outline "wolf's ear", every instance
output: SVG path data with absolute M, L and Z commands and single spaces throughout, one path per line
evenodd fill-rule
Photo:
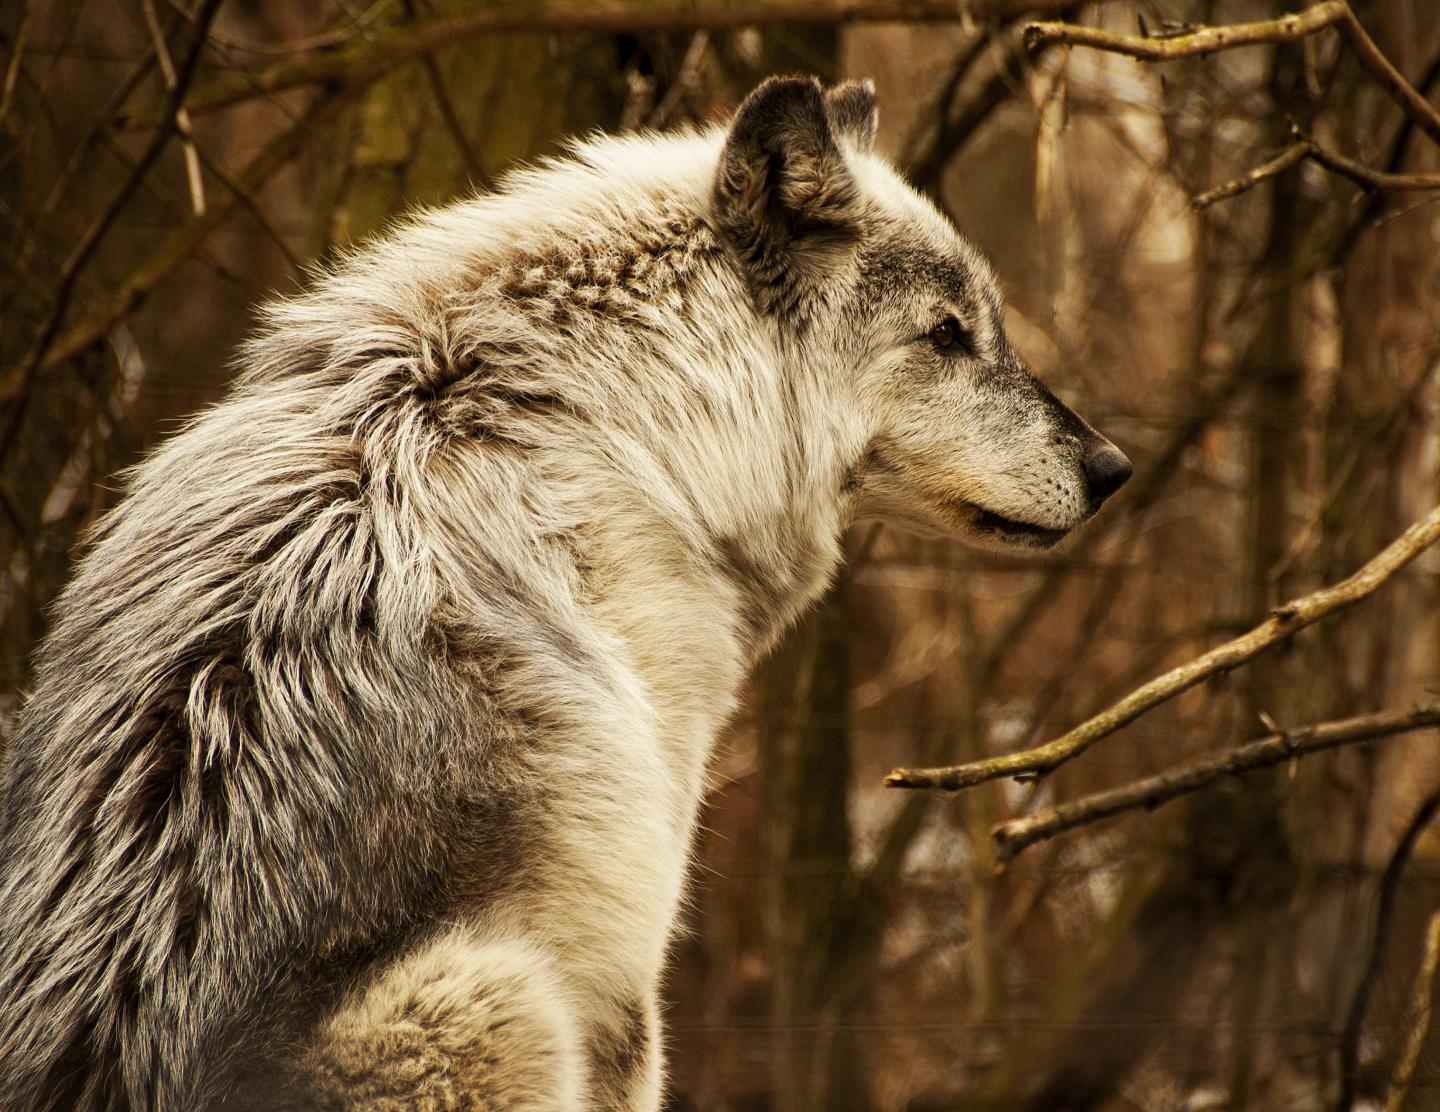
M 867 79 L 860 82 L 847 81 L 826 92 L 825 97 L 827 113 L 835 133 L 847 139 L 857 150 L 869 152 L 873 147 L 878 121 L 878 113 L 873 82 Z
M 721 234 L 740 259 L 761 311 L 803 316 L 805 304 L 828 270 L 845 258 L 858 241 L 859 192 L 835 136 L 826 97 L 815 79 L 778 78 L 765 81 L 742 103 L 732 123 L 722 151 L 714 189 L 715 218 Z

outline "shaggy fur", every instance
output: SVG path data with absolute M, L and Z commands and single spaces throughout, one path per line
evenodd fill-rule
M 1048 544 L 1085 519 L 1129 471 L 1122 457 L 1032 379 L 1005 342 L 995 281 L 983 259 L 870 148 L 875 112 L 869 88 L 784 79 L 754 92 L 726 131 L 585 141 L 567 158 L 512 177 L 502 192 L 420 216 L 346 262 L 301 298 L 271 307 L 232 394 L 140 465 L 63 594 L 37 665 L 38 684 L 5 756 L 0 843 L 0 1104 L 7 1109 L 317 1108 L 654 1111 L 661 1090 L 656 991 L 682 885 L 710 747 L 749 667 L 834 575 L 848 523 L 875 513 L 995 544 Z

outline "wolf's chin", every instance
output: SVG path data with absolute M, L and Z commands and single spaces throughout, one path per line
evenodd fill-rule
M 993 549 L 1010 549 L 1017 548 L 1050 549 L 1069 534 L 1069 529 L 1051 528 L 1005 516 L 978 503 L 952 497 L 946 500 L 953 519 L 960 525 L 959 538 Z
M 950 538 L 982 550 L 1001 551 L 1022 548 L 1045 550 L 1053 547 L 1068 535 L 1071 530 L 1050 528 L 1006 517 L 972 502 L 951 496 L 918 503 L 872 504 L 863 508 L 856 519 L 885 522 L 918 536 L 931 539 Z
M 1051 549 L 1068 534 L 1069 530 L 1049 528 L 1007 518 L 994 512 L 977 507 L 979 513 L 974 522 L 975 528 L 1008 544 L 1041 549 Z

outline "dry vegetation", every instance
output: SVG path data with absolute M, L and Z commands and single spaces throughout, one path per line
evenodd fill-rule
M 874 77 L 882 100 L 882 144 L 995 259 L 1011 293 L 1011 335 L 1042 376 L 1136 459 L 1137 475 L 1099 525 L 1044 558 L 1000 559 L 869 527 L 855 533 L 849 575 L 762 671 L 719 763 L 688 933 L 677 945 L 670 1009 L 674 1109 L 821 1112 L 942 1109 L 1440 1109 L 1440 1025 L 1429 1022 L 1440 943 L 1440 708 L 1440 513 L 1440 26 L 1431 0 L 1060 2 L 1056 0 L 547 0 L 383 0 L 296 5 L 273 0 L 55 0 L 0 6 L 0 691 L 10 715 L 78 533 L 115 498 L 114 473 L 221 390 L 253 306 L 412 204 L 441 202 L 590 127 L 669 127 L 718 118 L 766 72 Z M 938 766 L 891 779 L 964 790 L 895 792 L 883 778 L 895 766 Z

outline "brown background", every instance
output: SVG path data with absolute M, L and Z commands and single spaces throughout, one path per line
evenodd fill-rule
M 982 556 L 886 530 L 857 530 L 844 581 L 762 670 L 718 760 L 685 933 L 675 945 L 669 1009 L 673 1109 L 801 1112 L 957 1109 L 1314 1109 L 1340 1106 L 1342 1046 L 1353 1049 L 1358 1107 L 1379 1108 L 1409 1030 L 1426 917 L 1440 902 L 1440 838 L 1431 824 L 1394 868 L 1385 930 L 1377 932 L 1383 876 L 1406 826 L 1440 786 L 1436 731 L 1336 751 L 1046 842 L 997 872 L 987 827 L 1030 806 L 1074 797 L 1264 733 L 1260 714 L 1285 726 L 1413 703 L 1437 692 L 1439 560 L 1429 552 L 1359 608 L 1157 710 L 1039 785 L 990 784 L 956 796 L 902 795 L 879 786 L 892 764 L 990 755 L 1057 735 L 1148 677 L 1257 622 L 1273 604 L 1344 576 L 1435 503 L 1440 452 L 1440 210 L 1434 192 L 1373 198 L 1308 163 L 1197 215 L 1189 198 L 1279 152 L 1292 124 L 1379 168 L 1436 170 L 1440 155 L 1367 80 L 1333 34 L 1154 67 L 1093 51 L 1053 52 L 1032 67 L 1017 44 L 1029 11 L 1132 32 L 1145 21 L 1263 19 L 1286 9 L 1268 1 L 1069 4 L 989 0 L 946 22 L 730 26 L 736 5 L 697 0 L 672 20 L 650 3 L 610 3 L 606 29 L 456 35 L 382 75 L 361 66 L 448 15 L 500 9 L 542 18 L 567 4 L 230 0 L 209 28 L 188 95 L 207 215 L 199 216 L 176 139 L 138 174 L 166 90 L 143 4 L 124 0 L 0 4 L 0 495 L 0 699 L 12 719 L 34 645 L 81 528 L 115 499 L 118 471 L 222 391 L 257 301 L 300 288 L 304 267 L 326 261 L 412 205 L 442 203 L 585 130 L 713 122 L 767 72 L 873 77 L 883 106 L 880 142 L 994 259 L 1008 291 L 1013 340 L 1051 386 L 1133 456 L 1138 476 L 1093 530 L 1040 558 Z M 1435 97 L 1440 17 L 1432 0 L 1372 0 L 1356 7 L 1387 56 Z M 1405 1108 L 1440 1109 L 1440 1031 L 1430 1032 Z M 178 68 L 195 38 L 186 2 L 158 0 L 153 14 Z M 43 371 L 31 366 L 50 319 L 48 349 L 90 324 L 99 341 Z M 337 58 L 327 81 L 268 88 L 276 66 Z M 229 82 L 236 103 L 204 111 L 201 93 Z M 1360 985 L 1374 986 L 1359 1029 L 1345 1024 Z

